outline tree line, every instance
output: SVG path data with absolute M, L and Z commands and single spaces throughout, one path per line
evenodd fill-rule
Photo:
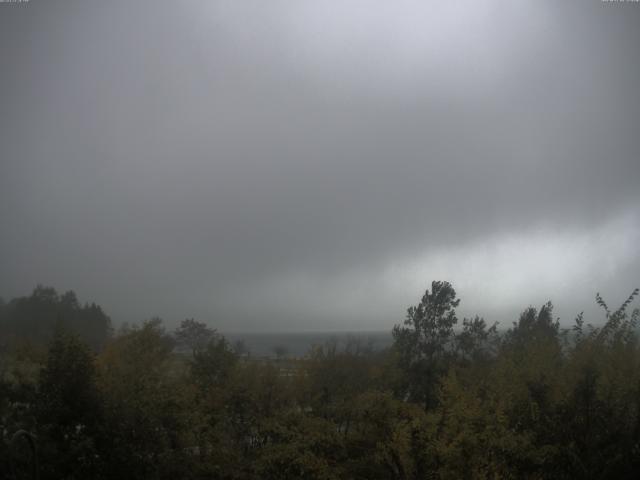
M 53 315 L 41 313 L 50 308 L 60 317 L 47 323 L 50 337 L 46 348 L 16 341 L 6 345 L 0 369 L 0 478 L 29 478 L 37 472 L 44 479 L 448 479 L 632 479 L 640 474 L 640 352 L 637 327 L 640 311 L 632 307 L 637 289 L 615 310 L 598 295 L 604 318 L 596 327 L 586 324 L 581 313 L 570 329 L 562 329 L 551 304 L 526 308 L 509 329 L 500 330 L 479 317 L 458 319 L 456 311 L 460 301 L 451 283 L 434 281 L 418 304 L 409 308 L 405 320 L 393 327 L 393 347 L 380 351 L 354 340 L 342 346 L 331 342 L 313 347 L 303 359 L 260 361 L 237 352 L 220 333 L 191 318 L 170 333 L 158 318 L 112 332 L 107 318 L 97 306 L 80 306 L 73 296 L 38 287 L 31 300 L 22 298 L 2 305 L 2 332 L 17 328 L 17 318 L 32 322 Z M 95 323 L 105 337 L 87 333 L 82 321 Z

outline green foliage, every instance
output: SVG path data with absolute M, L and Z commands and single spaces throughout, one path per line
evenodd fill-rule
M 497 323 L 488 328 L 484 319 L 477 316 L 472 319 L 463 319 L 462 329 L 456 336 L 456 340 L 457 352 L 461 359 L 469 362 L 476 363 L 485 361 L 493 356 L 496 352 L 499 346 L 500 339 L 497 330 Z
M 455 327 L 458 321 L 455 309 L 460 302 L 452 285 L 447 282 L 433 281 L 431 292 L 427 290 L 418 305 L 409 308 L 403 325 L 397 325 L 393 327 L 394 347 L 400 368 L 406 375 L 405 395 L 411 400 L 423 404 L 425 409 L 433 408 L 438 405 L 438 386 L 442 378 L 452 366 L 462 361 L 480 362 L 491 356 L 498 344 L 497 323 L 489 328 L 483 318 L 463 319 L 462 330 L 456 333 Z
M 323 419 L 305 415 L 293 411 L 286 414 L 268 419 L 261 425 L 259 437 L 263 439 L 264 445 L 260 450 L 252 469 L 255 478 L 291 480 L 297 479 L 322 480 L 337 480 L 344 477 L 340 464 L 343 447 L 340 436 L 334 424 Z
M 184 319 L 176 330 L 174 335 L 178 345 L 188 349 L 194 357 L 198 352 L 206 347 L 208 343 L 216 337 L 216 332 L 205 324 L 201 322 L 198 322 L 193 319 Z
M 553 306 L 550 301 L 537 311 L 533 306 L 528 308 L 521 314 L 517 323 L 514 323 L 514 327 L 506 334 L 506 341 L 512 348 L 517 349 L 523 348 L 527 345 L 531 344 L 549 342 L 559 342 L 559 321 L 553 319 Z
M 330 341 L 323 345 L 318 345 L 312 348 L 304 364 L 306 400 L 313 409 L 326 417 L 330 416 L 339 422 L 345 411 L 345 405 L 351 402 L 356 395 L 374 387 L 379 383 L 377 378 L 382 358 L 374 353 L 366 346 L 355 340 L 351 340 L 341 350 L 336 341 Z
M 126 330 L 109 343 L 99 358 L 99 386 L 105 402 L 106 416 L 103 434 L 108 445 L 106 462 L 111 476 L 122 478 L 129 476 L 144 478 L 160 478 L 172 471 L 172 465 L 180 460 L 185 425 L 189 419 L 189 390 L 184 388 L 181 376 L 181 366 L 172 356 L 174 341 L 164 330 L 159 319 L 153 319 L 138 327 Z
M 410 399 L 424 404 L 425 408 L 434 407 L 437 402 L 436 388 L 439 380 L 448 369 L 454 346 L 454 327 L 458 321 L 455 310 L 460 301 L 450 283 L 433 281 L 431 292 L 427 290 L 418 305 L 409 308 L 403 326 L 397 325 L 393 328 L 394 346 L 398 353 L 401 367 L 408 375 L 407 393 Z
M 76 429 L 93 423 L 97 415 L 98 395 L 95 382 L 95 372 L 94 357 L 91 351 L 77 337 L 57 331 L 49 348 L 46 362 L 40 374 L 39 389 L 39 419 L 63 429 Z
M 192 360 L 190 362 L 192 372 L 197 381 L 205 388 L 223 385 L 230 375 L 233 368 L 237 361 L 238 357 L 224 337 L 216 335 L 209 339 L 208 343 L 194 351 Z
M 111 321 L 98 305 L 93 303 L 81 305 L 73 291 L 69 291 L 63 294 L 58 294 L 55 289 L 38 285 L 29 297 L 16 298 L 5 304 L 0 304 L 0 337 L 14 344 L 27 340 L 33 344 L 45 345 L 50 341 L 56 328 L 60 328 L 77 335 L 93 349 L 98 350 L 102 348 L 111 334 Z
M 347 455 L 346 468 L 357 479 L 394 479 L 417 478 L 423 469 L 425 440 L 430 431 L 425 422 L 425 415 L 419 406 L 399 400 L 390 393 L 371 390 L 356 396 L 348 407 L 352 410 L 349 424 L 343 429 Z
M 40 426 L 38 426 L 45 478 L 84 478 L 95 473 L 99 466 L 97 455 L 98 428 L 103 413 L 101 400 L 96 384 L 96 375 L 93 352 L 76 337 L 59 331 L 54 335 L 45 364 L 40 375 L 36 405 L 36 415 Z
M 611 309 L 599 294 L 595 301 L 603 308 L 605 320 L 599 327 L 587 326 L 581 313 L 570 330 L 561 330 L 550 303 L 525 309 L 510 329 L 502 332 L 478 316 L 458 322 L 455 310 L 460 303 L 451 284 L 434 281 L 417 306 L 409 308 L 404 324 L 393 327 L 394 347 L 376 352 L 369 345 L 353 340 L 341 347 L 336 341 L 313 347 L 304 358 L 255 359 L 230 346 L 224 337 L 203 323 L 187 318 L 171 336 L 158 318 L 118 332 L 97 355 L 80 336 L 56 332 L 46 351 L 36 343 L 17 343 L 0 354 L 0 474 L 11 479 L 11 463 L 19 476 L 33 465 L 27 443 L 10 446 L 10 440 L 17 430 L 37 439 L 43 478 L 268 480 L 273 479 L 417 480 L 422 479 L 636 479 L 640 470 L 640 347 L 637 340 L 640 311 L 632 306 L 639 293 L 636 289 L 618 309 Z M 72 296 L 63 298 L 45 289 L 35 295 L 43 305 L 74 304 Z

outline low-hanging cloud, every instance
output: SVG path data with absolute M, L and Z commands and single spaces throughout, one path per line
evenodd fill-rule
M 318 318 L 322 318 L 325 326 L 335 329 L 359 330 L 363 328 L 384 329 L 402 320 L 404 308 L 417 303 L 428 284 L 425 279 L 445 279 L 452 282 L 463 301 L 459 310 L 462 316 L 480 315 L 508 326 L 527 305 L 543 305 L 550 299 L 556 304 L 556 311 L 565 326 L 581 311 L 586 311 L 588 321 L 598 323 L 603 319 L 594 302 L 595 293 L 600 292 L 614 305 L 621 303 L 631 291 L 640 266 L 637 249 L 640 238 L 640 217 L 636 211 L 628 211 L 592 229 L 560 229 L 541 226 L 512 234 L 479 238 L 470 243 L 451 247 L 428 248 L 420 255 L 369 265 L 359 269 L 344 269 L 338 274 L 324 275 L 296 270 L 223 291 L 216 301 L 237 314 L 250 318 L 265 316 L 273 320 L 271 326 L 284 330 L 292 328 L 291 316 L 312 328 Z
M 23 294 L 39 282 L 77 290 L 81 297 L 101 302 L 116 320 L 138 320 L 157 313 L 171 320 L 193 315 L 228 329 L 268 329 L 381 328 L 396 320 L 434 278 L 454 280 L 469 309 L 502 318 L 518 304 L 536 303 L 551 296 L 566 299 L 568 313 L 585 308 L 578 286 L 591 298 L 598 289 L 622 296 L 637 283 L 638 254 L 629 242 L 637 236 L 640 137 L 635 133 L 640 117 L 637 10 L 633 5 L 533 2 L 505 5 L 501 2 L 287 2 L 40 2 L 33 0 L 21 8 L 4 8 L 0 20 L 0 56 L 7 67 L 0 79 L 3 113 L 0 119 L 0 217 L 2 221 L 0 291 L 4 297 Z

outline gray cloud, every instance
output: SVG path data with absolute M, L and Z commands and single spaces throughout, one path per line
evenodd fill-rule
M 401 318 L 404 310 L 434 278 L 455 279 L 468 309 L 503 319 L 527 304 L 555 297 L 572 316 L 598 289 L 620 300 L 639 280 L 640 256 L 629 242 L 638 238 L 640 152 L 637 47 L 640 10 L 635 4 L 527 2 L 507 6 L 498 2 L 271 2 L 32 2 L 0 7 L 0 104 L 0 217 L 2 221 L 0 291 L 5 297 L 24 293 L 37 282 L 76 289 L 82 298 L 96 299 L 118 320 L 136 320 L 156 313 L 171 319 L 194 315 L 227 329 L 385 328 Z

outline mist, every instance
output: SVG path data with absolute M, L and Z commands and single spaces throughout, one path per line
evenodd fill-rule
M 640 136 L 640 66 L 637 61 L 640 10 L 630 3 L 529 1 L 513 3 L 479 1 L 436 3 L 405 0 L 394 2 L 227 1 L 31 2 L 0 5 L 0 220 L 0 294 L 4 299 L 27 294 L 37 284 L 51 285 L 102 305 L 116 324 L 160 316 L 171 324 L 191 316 L 224 331 L 388 330 L 436 279 L 452 281 L 461 299 L 460 312 L 510 324 L 524 307 L 552 300 L 563 322 L 592 307 L 596 291 L 614 303 L 621 302 L 640 281 L 640 189 Z

